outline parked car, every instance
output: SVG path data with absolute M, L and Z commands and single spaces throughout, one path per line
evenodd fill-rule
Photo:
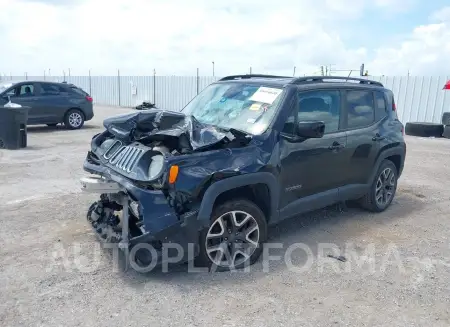
M 105 131 L 94 136 L 83 169 L 92 174 L 81 180 L 83 190 L 101 194 L 100 199 L 89 208 L 87 218 L 102 240 L 118 242 L 121 248 L 136 249 L 131 257 L 142 267 L 171 261 L 175 258 L 164 251 L 164 244 L 178 244 L 183 251 L 180 262 L 195 258 L 197 264 L 224 270 L 240 268 L 253 263 L 260 257 L 263 243 L 267 240 L 268 226 L 309 211 L 349 200 L 357 200 L 363 208 L 373 212 L 382 212 L 389 207 L 396 193 L 398 179 L 402 174 L 406 152 L 403 125 L 397 118 L 393 92 L 376 81 L 344 77 L 303 77 L 299 78 L 259 75 L 240 75 L 225 77 L 207 87 L 179 113 L 155 109 L 109 118 L 104 121 Z M 143 248 L 143 244 L 151 244 L 151 251 Z M 115 215 L 120 209 L 124 216 Z
M 91 96 L 82 89 L 72 84 L 44 81 L 10 81 L 0 83 L 0 106 L 4 105 L 11 100 L 11 102 L 30 107 L 28 114 L 28 125 L 46 124 L 50 126 L 55 126 L 60 123 L 64 123 L 65 126 L 70 129 L 80 129 L 84 124 L 84 122 L 92 119 L 94 115 L 93 110 L 93 100 Z

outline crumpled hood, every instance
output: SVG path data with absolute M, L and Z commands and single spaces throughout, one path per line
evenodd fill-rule
M 159 109 L 151 109 L 138 112 L 108 118 L 104 120 L 104 127 L 117 138 L 130 142 L 137 141 L 166 141 L 179 143 L 181 148 L 187 151 L 195 151 L 210 147 L 218 143 L 223 142 L 227 143 L 232 141 L 236 138 L 249 141 L 251 139 L 244 133 L 231 129 L 227 131 L 212 125 L 203 124 L 198 121 L 192 116 L 188 116 L 180 112 L 170 111 Z

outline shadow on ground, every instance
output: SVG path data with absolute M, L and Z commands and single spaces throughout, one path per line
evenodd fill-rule
M 289 269 L 284 259 L 287 248 L 294 244 L 300 244 L 310 250 L 309 256 L 303 249 L 297 249 L 290 253 L 291 265 L 302 267 L 310 259 L 311 253 L 315 259 L 319 255 L 318 250 L 319 244 L 330 244 L 340 248 L 346 243 L 370 234 L 372 229 L 376 229 L 378 225 L 391 224 L 396 225 L 395 221 L 406 219 L 415 211 L 420 211 L 426 203 L 422 199 L 406 193 L 399 193 L 390 208 L 382 213 L 375 214 L 366 212 L 351 204 L 345 211 L 340 210 L 338 206 L 332 206 L 293 218 L 285 221 L 276 226 L 269 229 L 269 241 L 264 245 L 270 244 L 270 256 L 279 256 L 278 260 L 271 261 L 268 266 L 260 260 L 250 267 L 250 271 L 240 270 L 229 272 L 198 272 L 192 273 L 192 264 L 175 265 L 169 266 L 168 271 L 163 272 L 161 268 L 156 268 L 146 273 L 139 273 L 132 269 L 122 270 L 121 274 L 124 280 L 134 285 L 140 285 L 151 281 L 174 282 L 186 285 L 198 283 L 215 285 L 219 281 L 224 282 L 243 283 L 272 274 L 276 275 L 277 271 Z M 377 247 L 381 248 L 387 244 L 386 240 L 375 238 Z M 229 278 L 235 274 L 239 274 L 241 279 Z M 273 248 L 274 243 L 278 243 L 281 248 Z M 110 253 L 106 254 L 111 257 Z
M 31 134 L 46 133 L 50 133 L 63 131 L 68 132 L 76 132 L 80 131 L 96 129 L 101 128 L 101 126 L 99 125 L 86 124 L 80 129 L 73 130 L 67 129 L 64 125 L 50 126 L 44 125 L 28 126 L 27 128 L 27 132 Z

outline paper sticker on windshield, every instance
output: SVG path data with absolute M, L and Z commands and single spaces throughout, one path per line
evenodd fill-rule
M 252 96 L 249 100 L 257 102 L 267 103 L 268 104 L 272 104 L 278 96 L 282 91 L 281 89 L 266 87 L 260 87 Z
M 250 110 L 255 111 L 259 111 L 261 108 L 261 104 L 257 103 L 255 103 L 251 105 L 249 109 Z

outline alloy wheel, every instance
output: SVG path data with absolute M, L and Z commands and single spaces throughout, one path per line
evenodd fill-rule
M 243 211 L 231 211 L 222 215 L 213 222 L 208 231 L 205 244 L 206 252 L 209 258 L 214 265 L 227 268 L 234 268 L 248 261 L 257 248 L 259 243 L 260 235 L 259 225 L 254 217 L 248 213 Z
M 74 112 L 69 115 L 69 122 L 70 126 L 75 128 L 79 127 L 82 123 L 83 119 L 81 115 L 79 113 L 75 112 Z
M 395 191 L 396 181 L 396 176 L 391 168 L 385 168 L 380 174 L 377 180 L 375 192 L 375 197 L 377 204 L 381 207 L 386 206 L 392 199 Z

